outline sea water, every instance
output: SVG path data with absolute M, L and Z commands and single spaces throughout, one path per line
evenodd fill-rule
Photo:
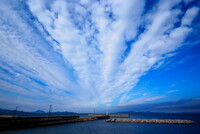
M 200 124 L 156 124 L 134 123 L 109 123 L 105 121 L 107 120 L 96 120 L 98 121 L 93 121 L 83 122 L 77 123 L 65 124 L 50 126 L 34 128 L 16 130 L 12 130 L 0 131 L 0 134 L 200 134 Z M 130 118 L 143 119 L 186 119 L 195 121 L 200 122 L 200 114 L 135 114 L 130 116 Z

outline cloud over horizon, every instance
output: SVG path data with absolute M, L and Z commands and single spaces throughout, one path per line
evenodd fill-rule
M 193 31 L 193 22 L 199 13 L 199 7 L 190 3 L 194 1 L 168 0 L 170 1 L 156 1 L 150 5 L 145 0 L 125 0 L 127 1 L 117 0 L 113 1 L 109 0 L 92 1 L 88 0 L 78 0 L 74 1 L 66 0 L 50 0 L 44 1 L 38 0 L 16 1 L 10 1 L 2 0 L 0 3 L 0 40 L 1 44 L 0 55 L 0 78 L 1 102 L 11 104 L 7 99 L 17 96 L 14 104 L 31 105 L 47 105 L 52 103 L 61 109 L 69 108 L 78 108 L 95 107 L 108 104 L 119 105 L 129 103 L 133 103 L 135 98 L 130 98 L 129 92 L 132 91 L 142 76 L 152 69 L 159 68 L 165 60 L 176 54 L 176 50 L 184 46 L 186 37 Z M 157 99 L 165 97 L 161 95 L 157 97 L 151 96 L 152 99 Z
M 174 101 L 169 101 L 156 103 L 142 104 L 135 104 L 120 106 L 116 106 L 111 108 L 110 111 L 116 111 L 120 112 L 133 111 L 148 112 L 146 111 L 158 112 L 175 113 L 180 113 L 184 112 L 193 113 L 199 113 L 200 111 L 200 98 L 191 98 L 187 99 L 182 99 Z

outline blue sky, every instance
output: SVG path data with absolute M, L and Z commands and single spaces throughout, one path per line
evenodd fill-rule
M 47 111 L 50 104 L 53 105 L 54 110 L 61 111 L 90 112 L 95 107 L 99 112 L 109 108 L 112 111 L 134 110 L 143 111 L 192 112 L 200 112 L 200 83 L 199 79 L 200 71 L 200 42 L 199 38 L 200 32 L 200 2 L 193 0 L 151 0 L 149 1 L 141 0 L 47 0 L 43 1 L 39 0 L 0 0 L 0 55 L 0 108 L 13 109 L 18 105 L 20 110 L 31 111 L 39 109 Z M 166 108 L 160 107 L 162 104 Z

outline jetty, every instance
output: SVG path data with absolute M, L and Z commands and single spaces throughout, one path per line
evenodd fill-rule
M 88 116 L 93 117 L 107 116 L 112 117 L 129 117 L 129 114 L 88 114 Z
M 108 119 L 107 122 L 115 122 L 130 123 L 151 123 L 166 124 L 193 124 L 197 123 L 197 122 L 190 120 L 180 120 L 164 119 L 134 119 L 118 118 L 111 118 L 113 119 Z
M 16 117 L 18 116 L 13 117 L 9 116 L 1 116 L 0 119 L 0 130 L 7 129 L 18 129 L 25 128 L 36 127 L 47 126 L 60 124 L 71 123 L 79 122 L 90 121 L 98 120 L 97 118 L 91 117 L 85 117 L 80 118 L 79 116 L 60 116 L 42 117 Z

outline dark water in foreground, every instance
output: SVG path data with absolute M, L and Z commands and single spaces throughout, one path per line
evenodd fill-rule
M 153 124 L 131 123 L 107 123 L 106 120 L 97 120 L 99 121 L 94 121 L 84 122 L 78 123 L 66 124 L 51 126 L 35 128 L 17 130 L 1 131 L 0 130 L 0 134 L 152 134 L 200 134 L 200 124 L 180 124 L 182 125 L 176 124 Z M 151 119 L 188 119 L 200 122 L 200 116 L 199 114 L 191 115 L 185 114 L 187 115 L 179 114 L 160 114 L 156 115 L 148 114 L 135 114 L 137 115 L 133 115 L 129 118 Z

